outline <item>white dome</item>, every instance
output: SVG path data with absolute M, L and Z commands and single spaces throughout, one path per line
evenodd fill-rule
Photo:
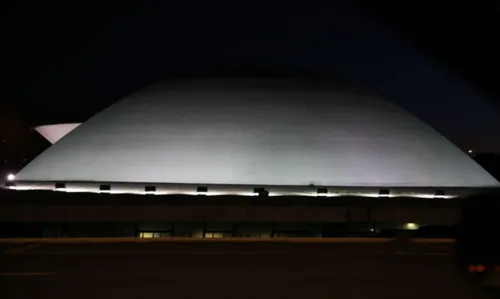
M 40 155 L 15 176 L 18 181 L 54 181 L 152 183 L 267 185 L 365 186 L 408 187 L 496 187 L 500 184 L 467 155 L 427 125 L 407 112 L 383 100 L 349 91 L 324 82 L 311 84 L 300 81 L 272 79 L 218 79 L 202 80 L 188 79 L 154 86 L 126 98 L 94 116 Z
M 60 124 L 46 125 L 35 127 L 35 130 L 52 144 L 54 144 L 73 130 L 81 124 L 79 123 L 63 123 L 65 124 Z

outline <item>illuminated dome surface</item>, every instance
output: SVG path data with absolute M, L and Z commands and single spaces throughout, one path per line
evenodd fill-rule
M 64 123 L 66 124 L 61 124 L 45 125 L 36 127 L 35 130 L 52 144 L 54 144 L 73 130 L 81 124 L 79 123 Z
M 309 82 L 287 79 L 194 79 L 176 80 L 148 88 L 128 97 L 97 114 L 40 155 L 15 176 L 18 181 L 157 183 L 302 186 L 313 184 L 317 186 L 420 187 L 496 187 L 500 184 L 462 151 L 423 122 L 402 109 L 386 101 L 324 82 Z

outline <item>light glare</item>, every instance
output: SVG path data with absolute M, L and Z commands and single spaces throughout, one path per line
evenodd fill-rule
M 417 230 L 419 227 L 419 225 L 415 223 L 406 223 L 405 225 L 405 229 L 410 230 Z

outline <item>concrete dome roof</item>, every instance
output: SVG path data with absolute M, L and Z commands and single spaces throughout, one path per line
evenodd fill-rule
M 360 94 L 324 80 L 285 79 L 225 78 L 175 80 L 147 88 L 120 101 L 89 119 L 40 155 L 17 174 L 18 181 L 53 181 L 210 184 L 261 185 L 289 185 L 398 187 L 497 187 L 499 183 L 462 151 L 419 119 L 393 104 L 371 96 Z

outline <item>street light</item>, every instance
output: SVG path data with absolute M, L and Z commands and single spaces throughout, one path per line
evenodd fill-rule
M 7 175 L 6 178 L 8 181 L 12 181 L 15 180 L 15 175 L 11 173 Z

